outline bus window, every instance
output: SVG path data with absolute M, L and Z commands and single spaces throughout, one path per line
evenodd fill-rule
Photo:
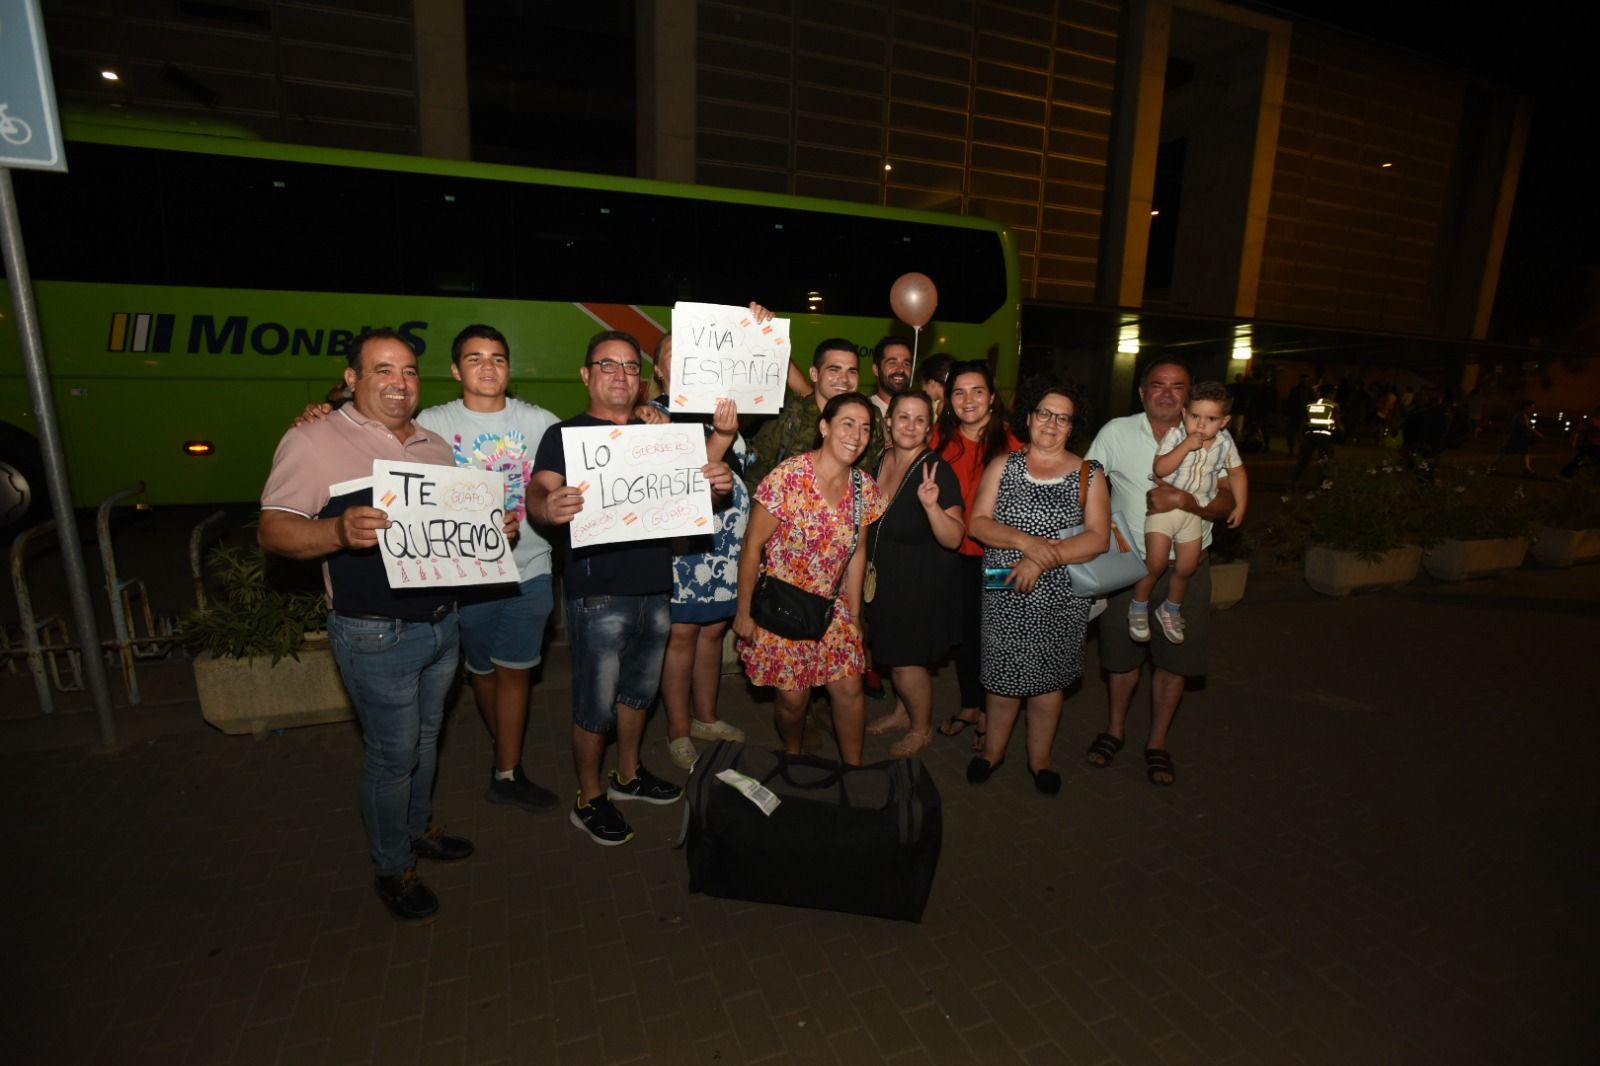
M 524 184 L 516 187 L 513 241 L 517 257 L 517 294 L 520 298 L 579 301 L 596 299 L 637 304 L 671 304 L 682 292 L 680 264 L 690 252 L 687 204 L 675 198 L 592 189 Z
M 514 293 L 513 247 L 506 230 L 513 206 L 509 188 L 502 183 L 441 176 L 400 174 L 398 178 L 398 220 L 402 231 L 405 283 L 403 291 L 409 294 L 510 298 Z
M 165 224 L 159 174 L 152 169 L 124 166 L 128 151 L 99 145 L 73 144 L 69 173 L 52 174 L 20 170 L 13 173 L 31 274 L 39 280 L 66 280 L 103 283 L 160 284 L 165 281 Z
M 168 201 L 168 239 L 172 248 L 173 284 L 248 289 L 386 293 L 401 292 L 400 234 L 395 201 L 395 174 L 380 171 L 185 153 L 162 153 L 164 187 Z

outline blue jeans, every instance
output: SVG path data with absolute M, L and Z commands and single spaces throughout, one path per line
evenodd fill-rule
M 365 752 L 358 797 L 376 873 L 380 876 L 398 875 L 416 863 L 411 842 L 425 834 L 431 820 L 431 799 L 437 763 L 437 741 L 444 715 L 444 700 L 456 673 L 460 628 L 454 611 L 437 623 L 353 618 L 334 613 L 329 614 L 328 628 L 336 661 L 362 727 Z
M 573 722 L 590 733 L 606 733 L 615 728 L 617 703 L 640 709 L 648 708 L 657 694 L 671 625 L 669 597 L 666 593 L 642 596 L 592 596 L 567 600 L 573 675 Z

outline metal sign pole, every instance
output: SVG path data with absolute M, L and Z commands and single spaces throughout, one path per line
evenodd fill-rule
M 0 167 L 0 236 L 3 240 L 4 261 L 41 447 L 82 656 L 85 678 L 97 710 L 102 745 L 114 746 L 117 735 L 99 635 L 72 502 L 72 498 L 42 341 L 9 168 Z

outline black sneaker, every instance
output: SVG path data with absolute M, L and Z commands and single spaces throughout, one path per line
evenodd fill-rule
M 606 847 L 624 844 L 633 839 L 633 832 L 613 803 L 605 796 L 597 797 L 586 804 L 582 801 L 580 792 L 579 799 L 568 816 L 572 824 L 587 832 L 596 843 Z
M 639 801 L 659 805 L 667 805 L 677 802 L 682 796 L 682 788 L 653 774 L 641 765 L 636 776 L 629 782 L 623 783 L 615 770 L 609 771 L 607 795 L 611 800 L 626 801 Z
M 515 806 L 531 812 L 543 812 L 555 809 L 560 803 L 558 796 L 553 792 L 530 781 L 520 766 L 514 769 L 514 777 L 508 780 L 496 778 L 492 774 L 486 798 L 489 802 Z
M 397 920 L 410 924 L 418 925 L 430 923 L 436 916 L 439 908 L 437 896 L 421 882 L 414 868 L 410 868 L 400 875 L 375 877 L 374 882 L 377 895 Z
M 412 841 L 413 850 L 418 858 L 445 863 L 459 862 L 469 858 L 474 852 L 474 845 L 467 839 L 444 835 L 438 826 L 432 826 L 422 838 Z

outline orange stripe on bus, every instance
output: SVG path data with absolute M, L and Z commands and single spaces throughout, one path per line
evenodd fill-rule
M 598 303 L 579 303 L 579 307 L 608 328 L 628 332 L 638 341 L 646 355 L 652 352 L 664 333 L 663 329 L 632 305 L 625 305 Z
M 113 313 L 111 334 L 108 345 L 108 351 L 123 351 L 126 338 L 126 331 L 129 317 L 128 313 Z

